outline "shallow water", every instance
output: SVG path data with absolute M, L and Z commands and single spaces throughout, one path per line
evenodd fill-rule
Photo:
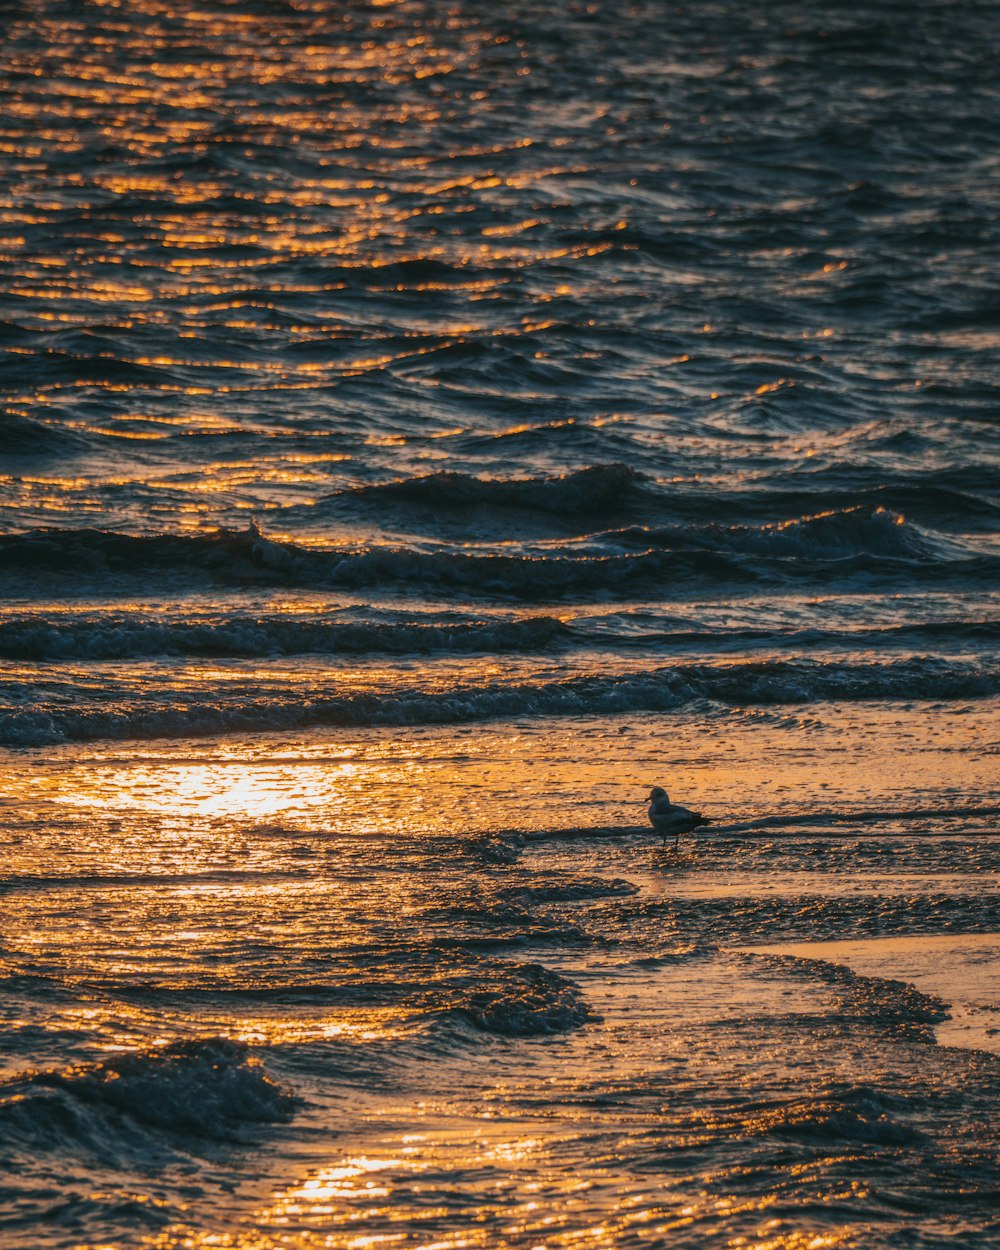
M 367 1247 L 880 1247 L 997 1246 L 1000 887 L 997 394 L 998 106 L 993 5 L 633 5 L 214 1 L 183 13 L 160 0 L 83 6 L 38 0 L 6 7 L 0 62 L 0 337 L 6 378 L 0 432 L 0 1241 L 14 1250 L 328 1250 Z M 642 797 L 656 783 L 712 821 L 673 848 L 647 828 Z

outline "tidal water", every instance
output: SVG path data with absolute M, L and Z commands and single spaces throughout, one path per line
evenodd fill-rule
M 0 1241 L 9 1250 L 674 1250 L 981 1250 L 1000 1246 L 1000 315 L 1000 105 L 997 6 L 984 0 L 820 3 L 237 0 L 6 0 L 0 16 Z M 646 826 L 643 799 L 655 784 L 712 820 L 673 849 Z

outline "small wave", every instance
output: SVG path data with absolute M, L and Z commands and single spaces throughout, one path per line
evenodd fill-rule
M 936 892 L 908 894 L 905 907 L 901 908 L 898 895 L 842 896 L 800 895 L 796 897 L 722 898 L 699 898 L 688 900 L 676 919 L 683 933 L 699 937 L 710 933 L 715 941 L 744 946 L 751 932 L 756 943 L 814 942 L 842 939 L 846 933 L 859 937 L 880 937 L 900 935 L 994 932 L 1000 929 L 1000 906 L 989 896 L 980 897 Z M 921 1024 L 921 1036 L 931 1036 L 922 1021 L 900 1017 L 904 1025 Z M 894 994 L 885 1014 L 887 1019 L 895 1011 L 899 996 Z M 854 977 L 848 968 L 843 975 Z
M 811 839 L 821 831 L 828 836 L 857 838 L 864 835 L 864 827 L 885 824 L 922 824 L 928 821 L 950 821 L 1000 817 L 1000 805 L 959 805 L 887 809 L 858 809 L 834 812 L 828 810 L 802 811 L 791 815 L 769 816 L 723 822 L 713 820 L 710 827 L 700 830 L 698 836 L 706 845 L 722 837 L 756 835 L 770 840 L 786 831 L 790 837 L 801 836 L 805 832 Z M 659 837 L 648 823 L 556 827 L 541 829 L 493 830 L 469 837 L 467 846 L 470 853 L 485 864 L 510 864 L 518 861 L 525 845 L 556 841 L 595 841 L 637 836 Z M 616 893 L 616 880 L 600 879 Z
M 453 1013 L 467 1020 L 479 1030 L 505 1037 L 529 1037 L 568 1031 L 579 1027 L 594 1018 L 580 990 L 569 981 L 541 965 L 530 964 L 511 967 L 509 975 L 502 977 L 499 984 L 473 990 Z
M 908 982 L 862 975 L 848 966 L 796 955 L 783 955 L 776 952 L 759 958 L 785 968 L 791 968 L 799 975 L 821 980 L 836 988 L 839 993 L 845 1014 L 867 1022 L 910 1034 L 915 1028 L 920 1039 L 930 1041 L 933 1037 L 926 1027 L 948 1018 L 948 1006 L 942 999 L 922 992 Z
M 655 531 L 640 527 L 598 535 L 592 548 L 565 547 L 552 554 L 499 554 L 445 547 L 429 550 L 400 546 L 375 546 L 358 549 L 316 549 L 268 537 L 254 524 L 245 532 L 218 530 L 207 534 L 134 536 L 99 530 L 38 530 L 0 536 L 0 569 L 35 586 L 40 576 L 53 578 L 60 590 L 89 578 L 164 579 L 188 588 L 203 582 L 233 586 L 279 585 L 350 589 L 393 586 L 425 594 L 497 597 L 531 600 L 594 595 L 663 596 L 701 584 L 733 588 L 776 580 L 850 585 L 890 577 L 894 585 L 979 580 L 1000 574 L 1000 559 L 931 540 L 893 520 L 890 514 L 876 514 L 874 521 L 863 516 L 817 521 L 818 529 L 801 521 L 753 529 L 700 527 Z
M 692 650 L 701 653 L 743 651 L 762 648 L 772 651 L 779 648 L 785 652 L 834 648 L 854 651 L 921 648 L 938 648 L 944 645 L 974 645 L 981 642 L 1000 642 L 1000 620 L 962 619 L 918 621 L 895 625 L 851 629 L 762 627 L 660 628 L 657 621 L 651 620 L 648 625 L 624 618 L 613 618 L 578 621 L 566 631 L 570 639 L 605 646 L 610 640 L 619 648 L 668 648 L 672 651 Z
M 260 884 L 296 879 L 309 875 L 309 869 L 304 868 L 297 870 L 291 869 L 258 871 L 234 869 L 215 869 L 202 872 L 159 874 L 145 872 L 96 874 L 20 874 L 0 877 L 0 894 L 16 891 L 72 888 L 76 890 L 90 889 L 102 890 L 108 887 L 122 886 L 135 887 L 168 885 L 176 888 L 211 883 L 242 882 Z
M 599 456 L 608 454 L 610 444 L 630 455 L 634 450 L 634 445 L 624 432 L 624 427 L 611 422 L 586 420 L 568 417 L 541 422 L 528 420 L 503 430 L 487 432 L 473 431 L 464 432 L 456 438 L 456 443 L 460 448 L 479 454 L 494 454 L 501 447 L 505 453 L 548 452 L 565 443 L 578 457 L 588 450 Z
M 534 906 L 538 904 L 585 901 L 633 895 L 638 892 L 638 887 L 623 878 L 579 878 L 513 886 L 501 892 L 501 898 L 523 906 Z
M 471 836 L 466 843 L 466 851 L 477 862 L 484 865 L 512 865 L 519 860 L 526 839 L 516 832 L 497 833 L 488 832 Z
M 760 525 L 674 527 L 655 529 L 641 527 L 606 535 L 611 540 L 644 546 L 655 545 L 678 551 L 692 549 L 766 557 L 799 558 L 811 561 L 827 561 L 870 555 L 906 560 L 940 556 L 940 544 L 899 514 L 882 507 L 871 508 L 859 506 Z
M 547 936 L 542 924 L 514 945 L 502 934 L 481 936 L 480 922 L 491 917 L 504 925 L 504 915 L 457 908 L 452 915 L 421 915 L 432 936 L 437 922 L 444 921 L 449 930 L 437 939 L 429 936 L 415 949 L 384 953 L 364 967 L 347 968 L 333 979 L 295 981 L 282 977 L 274 983 L 253 985 L 187 984 L 169 987 L 114 981 L 114 994 L 156 1004 L 161 1009 L 203 1010 L 207 1002 L 244 1009 L 251 1003 L 265 1003 L 270 1007 L 395 1007 L 406 1010 L 413 1023 L 435 1029 L 441 1022 L 500 1036 L 535 1036 L 574 1030 L 593 1018 L 582 992 L 573 982 L 538 963 L 519 963 L 508 956 L 517 944 L 533 948 Z M 258 1061 L 248 1057 L 245 1046 L 216 1038 L 116 1059 L 97 1066 L 20 1077 L 16 1093 L 26 1086 L 68 1090 L 76 1100 L 107 1104 L 152 1127 L 199 1136 L 225 1137 L 242 1121 L 286 1120 L 299 1104 L 296 1097 L 275 1083 Z M 473 922 L 463 935 L 462 921 Z
M 1000 815 L 1000 806 L 980 805 L 961 805 L 948 807 L 888 809 L 878 810 L 864 809 L 847 812 L 817 811 L 758 818 L 747 821 L 715 826 L 713 832 L 717 834 L 768 832 L 785 828 L 797 829 L 823 827 L 835 831 L 837 826 L 849 826 L 846 832 L 853 835 L 856 826 L 886 823 L 966 819 L 970 817 L 991 817 Z
M 242 559 L 253 565 L 254 539 L 260 536 L 254 527 L 242 533 L 222 529 L 201 535 L 178 535 L 166 534 L 138 536 L 90 528 L 76 529 L 47 528 L 0 536 L 0 567 L 12 571 L 40 571 L 72 577 L 112 572 L 136 575 L 148 570 L 198 568 L 224 573 L 234 559 Z
M 845 663 L 799 660 L 680 665 L 636 673 L 573 677 L 561 680 L 451 687 L 443 690 L 406 689 L 339 694 L 291 687 L 267 696 L 230 694 L 222 698 L 212 689 L 199 698 L 186 694 L 182 703 L 154 706 L 141 697 L 99 704 L 34 701 L 9 703 L 0 725 L 0 745 L 29 746 L 71 741 L 207 736 L 232 732 L 263 732 L 323 725 L 346 727 L 469 723 L 500 718 L 595 716 L 676 710 L 689 705 L 726 706 L 805 704 L 827 701 L 978 699 L 1000 694 L 1000 669 L 984 663 L 917 657 L 881 663 Z
M 84 451 L 86 446 L 86 436 L 76 430 L 48 421 L 41 421 L 11 413 L 5 413 L 0 424 L 0 452 L 8 456 L 40 458 L 71 455 Z
M 158 620 L 147 616 L 110 612 L 90 615 L 47 617 L 31 614 L 12 616 L 0 621 L 0 658 L 29 661 L 131 659 L 159 656 L 261 657 L 312 654 L 365 656 L 376 654 L 399 655 L 488 652 L 501 653 L 542 650 L 570 636 L 570 630 L 553 616 L 539 616 L 502 620 L 479 619 L 427 622 L 336 621 L 283 615 L 257 617 L 237 616 L 206 620 Z
M 740 517 L 743 527 L 776 528 L 799 520 L 860 514 L 871 516 L 881 512 L 899 516 L 922 527 L 949 532 L 993 528 L 1000 515 L 1000 504 L 992 497 L 996 482 L 971 484 L 965 469 L 916 476 L 894 475 L 874 486 L 862 481 L 839 487 L 822 479 L 812 482 L 809 489 L 786 487 L 773 483 L 765 490 L 737 489 L 711 492 L 672 487 L 669 492 L 655 491 L 650 483 L 644 487 L 643 502 L 652 516 L 659 513 L 707 528 L 717 524 L 717 517 Z
M 429 933 L 442 933 L 436 944 L 440 952 L 452 957 L 459 950 L 476 953 L 506 952 L 527 946 L 578 945 L 583 939 L 582 931 L 577 925 L 539 911 L 536 905 L 543 900 L 531 898 L 530 892 L 523 893 L 516 890 L 482 894 L 462 901 L 427 906 L 419 912 L 420 925 Z
M 915 1145 L 926 1139 L 921 1131 L 899 1119 L 895 1101 L 868 1087 L 837 1085 L 822 1091 L 817 1095 L 788 1102 L 754 1106 L 751 1118 L 745 1121 L 744 1132 L 749 1136 L 766 1136 L 797 1140 L 814 1144 L 846 1143 L 897 1146 Z
M 6 995 L 24 995 L 34 1000 L 59 1000 L 71 993 L 64 982 L 57 976 L 44 974 L 37 972 L 23 972 L 15 969 L 13 965 L 0 961 L 0 992 Z
M 42 369 L 51 384 L 59 382 L 65 385 L 94 383 L 98 384 L 135 385 L 177 385 L 183 378 L 180 370 L 118 356 L 111 352 L 107 355 L 88 351 L 82 354 L 50 347 L 24 357 L 16 372 L 11 370 L 11 380 L 19 378 L 32 385 Z
M 704 531 L 665 535 L 639 528 L 597 536 L 599 547 L 589 551 L 563 550 L 553 555 L 486 554 L 446 549 L 425 551 L 404 547 L 377 546 L 358 551 L 298 554 L 293 545 L 259 541 L 254 556 L 259 566 L 293 583 L 318 584 L 356 589 L 393 584 L 431 594 L 453 593 L 534 601 L 597 595 L 640 597 L 688 593 L 699 584 L 732 588 L 793 580 L 808 583 L 854 585 L 889 579 L 895 585 L 977 581 L 1000 574 L 1000 559 L 962 550 L 932 552 L 920 539 L 905 535 L 897 549 L 867 550 L 863 544 L 853 550 L 836 541 L 823 552 L 774 534 L 766 529 L 747 533 L 728 546 L 721 535 L 714 546 L 704 544 Z
M 589 516 L 603 511 L 623 509 L 641 490 L 641 475 L 629 466 L 620 463 L 593 466 L 560 476 L 540 478 L 482 478 L 458 472 L 443 472 L 358 488 L 348 493 L 352 500 L 403 502 L 436 509 L 448 509 L 487 506 L 497 508 L 530 510 L 567 516 Z
M 112 1145 L 117 1134 L 139 1128 L 177 1137 L 231 1140 L 242 1125 L 284 1121 L 292 1115 L 299 1102 L 296 1096 L 279 1086 L 243 1044 L 220 1036 L 174 1043 L 154 1050 L 124 1053 L 98 1063 L 30 1073 L 0 1084 L 0 1119 L 7 1138 L 38 1148 L 57 1150 L 74 1146 L 103 1151 Z

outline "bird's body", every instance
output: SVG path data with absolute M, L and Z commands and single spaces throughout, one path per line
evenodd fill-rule
M 656 787 L 650 792 L 648 813 L 650 821 L 654 828 L 661 833 L 665 843 L 667 836 L 674 835 L 676 845 L 680 834 L 710 822 L 699 813 L 670 802 L 668 794 L 660 787 Z

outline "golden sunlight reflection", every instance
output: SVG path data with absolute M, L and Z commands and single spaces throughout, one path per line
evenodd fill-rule
M 413 732 L 384 727 L 350 732 L 328 729 L 210 742 L 185 751 L 139 743 L 94 747 L 87 759 L 52 757 L 57 767 L 37 769 L 29 756 L 7 758 L 0 766 L 0 800 L 48 820 L 71 811 L 90 822 L 150 814 L 186 837 L 195 837 L 193 823 L 230 818 L 241 824 L 280 822 L 307 829 L 362 836 L 403 830 L 432 832 L 541 825 L 582 825 L 593 821 L 593 809 L 575 807 L 577 794 L 590 793 L 604 822 L 643 823 L 636 804 L 662 766 L 663 752 L 685 763 L 672 771 L 676 787 L 699 809 L 731 819 L 816 809 L 816 758 L 826 736 L 838 754 L 837 772 L 822 783 L 821 809 L 835 811 L 846 806 L 897 807 L 929 785 L 954 785 L 955 754 L 971 752 L 988 732 L 982 716 L 966 715 L 941 725 L 929 747 L 915 755 L 911 744 L 926 739 L 927 729 L 918 708 L 873 718 L 848 706 L 826 710 L 823 725 L 770 716 L 757 709 L 735 709 L 728 722 L 708 729 L 696 718 L 666 722 L 632 717 L 623 723 L 629 730 L 593 755 L 579 748 L 596 730 L 587 720 L 567 722 L 565 734 L 543 736 L 528 726 L 461 726 Z M 974 753 L 966 767 L 966 785 L 990 787 L 989 757 Z M 848 758 L 839 751 L 843 733 L 849 730 L 858 747 Z M 194 841 L 187 852 L 199 859 L 207 849 Z M 384 795 L 405 795 L 406 803 L 380 801 Z M 285 608 L 304 607 L 291 599 Z
M 573 1170 L 561 1169 L 551 1154 L 534 1155 L 534 1142 L 513 1140 L 502 1146 L 483 1141 L 470 1126 L 472 1137 L 456 1131 L 408 1134 L 383 1140 L 383 1151 L 349 1152 L 282 1189 L 247 1222 L 254 1228 L 244 1234 L 184 1236 L 183 1242 L 166 1236 L 149 1244 L 163 1248 L 275 1250 L 279 1245 L 297 1250 L 346 1249 L 404 1244 L 414 1250 L 499 1250 L 530 1246 L 534 1250 L 599 1250 L 619 1244 L 667 1245 L 683 1230 L 700 1233 L 706 1242 L 733 1250 L 828 1250 L 856 1243 L 856 1227 L 844 1224 L 834 1230 L 790 1228 L 784 1220 L 766 1215 L 777 1199 L 713 1199 L 702 1193 L 693 1201 L 670 1195 L 671 1186 L 642 1186 L 615 1200 L 607 1193 L 608 1173 L 585 1165 Z M 495 1187 L 485 1183 L 474 1196 L 463 1189 L 461 1168 L 486 1180 L 493 1165 L 499 1165 Z M 744 1222 L 761 1217 L 753 1231 L 725 1237 L 721 1230 L 732 1215 Z M 449 1227 L 448 1216 L 457 1198 L 465 1214 L 460 1228 Z
M 338 1166 L 323 1169 L 314 1177 L 286 1191 L 276 1202 L 271 1210 L 272 1217 L 278 1218 L 301 1214 L 306 1210 L 310 1215 L 333 1214 L 337 1209 L 337 1203 L 388 1197 L 392 1190 L 376 1178 L 377 1173 L 404 1165 L 405 1160 L 397 1158 L 373 1158 L 358 1156 L 347 1159 Z
M 294 1013 L 252 1017 L 240 1016 L 233 1024 L 223 1027 L 226 1034 L 248 1045 L 269 1047 L 311 1044 L 318 1041 L 348 1041 L 360 1044 L 376 1042 L 409 1031 L 410 1027 L 396 1009 L 369 1008 L 351 1010 L 341 1009 L 334 1013 L 323 1012 L 313 1013 L 303 1008 Z
M 326 761 L 311 765 L 296 761 L 282 766 L 278 761 L 254 765 L 247 762 L 228 764 L 209 763 L 171 766 L 138 764 L 119 774 L 115 805 L 122 810 L 131 809 L 166 815 L 207 817 L 222 816 L 251 821 L 266 820 L 289 810 L 329 809 L 335 806 L 338 792 L 350 787 L 361 767 L 350 759 L 339 762 Z M 65 795 L 65 802 L 82 807 L 101 807 L 105 801 L 99 791 L 78 790 Z

